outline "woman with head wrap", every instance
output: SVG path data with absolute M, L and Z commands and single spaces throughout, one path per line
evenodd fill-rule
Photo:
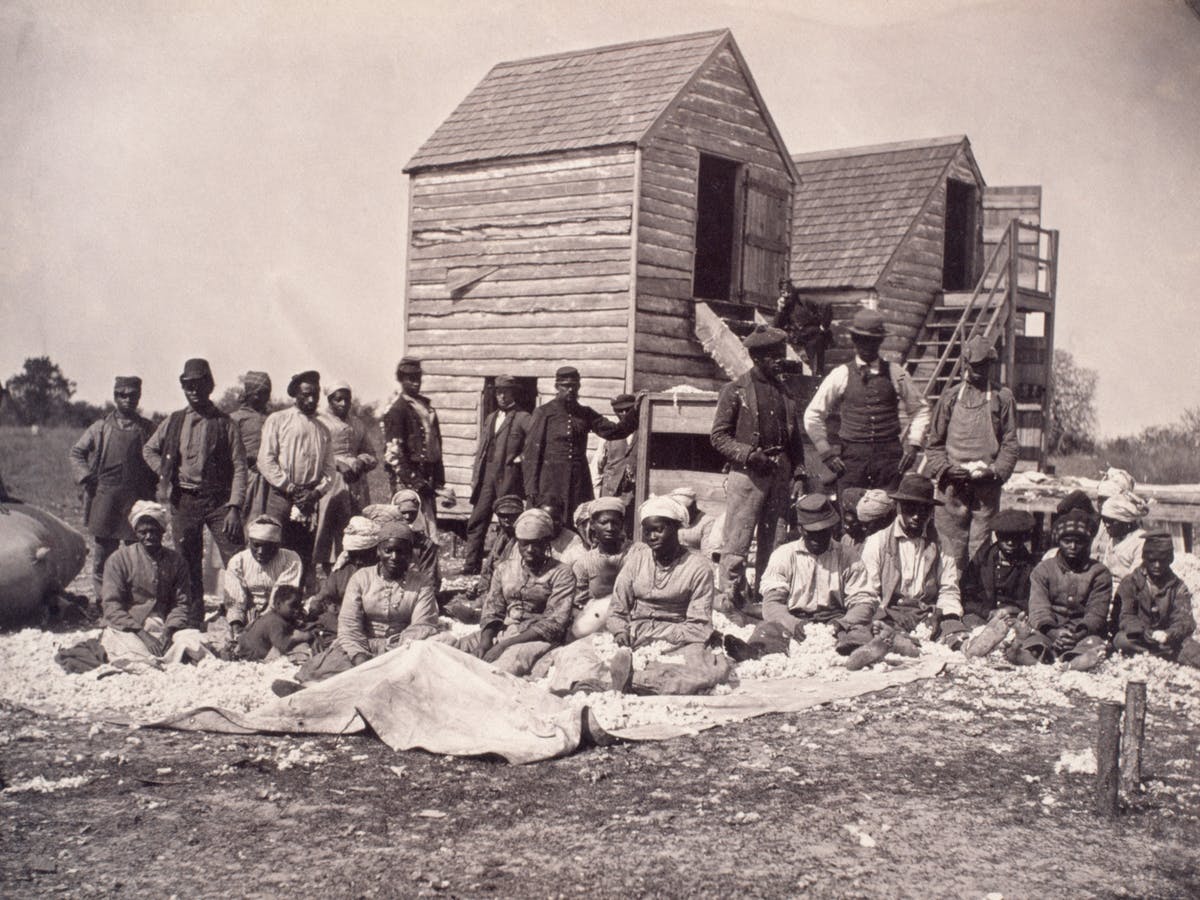
M 339 614 L 337 636 L 334 645 L 304 666 L 297 677 L 300 682 L 320 680 L 349 669 L 408 642 L 426 638 L 438 632 L 437 607 L 431 584 L 412 571 L 410 566 L 414 534 L 407 525 L 392 522 L 380 526 L 376 551 L 376 564 L 359 570 L 349 579 Z
M 586 546 L 580 535 L 565 525 L 566 508 L 562 498 L 548 494 L 537 499 L 536 506 L 548 514 L 552 523 L 552 532 L 550 538 L 550 555 L 566 565 L 569 570 L 573 563 L 586 550 Z
M 433 586 L 435 593 L 441 590 L 439 546 L 430 535 L 428 523 L 422 510 L 422 499 L 416 490 L 401 489 L 392 496 L 391 504 L 399 513 L 400 521 L 409 526 L 414 533 L 413 555 L 411 565 L 414 572 L 421 574 L 428 579 Z
M 1173 570 L 1174 550 L 1172 537 L 1163 531 L 1144 535 L 1141 564 L 1120 582 L 1114 606 L 1117 610 L 1117 622 L 1113 643 L 1116 649 L 1127 655 L 1147 653 L 1194 667 L 1200 667 L 1200 643 L 1193 639 L 1196 627 L 1190 591 Z
M 371 565 L 376 561 L 376 550 L 380 536 L 380 526 L 370 519 L 356 515 L 347 525 L 342 536 L 342 551 L 332 571 L 309 602 L 309 612 L 316 617 L 322 633 L 336 634 L 338 616 L 345 591 L 350 579 L 358 570 Z
M 260 515 L 246 526 L 247 547 L 234 555 L 230 560 L 223 574 L 222 587 L 226 616 L 235 639 L 243 628 L 253 623 L 257 617 L 269 610 L 271 590 L 279 583 L 301 587 L 302 563 L 298 553 L 282 547 L 282 524 L 272 516 Z
M 668 495 L 682 504 L 687 512 L 688 518 L 679 532 L 679 538 L 682 545 L 693 552 L 702 552 L 702 548 L 709 539 L 715 523 L 715 517 L 698 508 L 696 491 L 690 487 L 681 487 L 675 489 Z
M 569 569 L 550 555 L 550 542 L 554 527 L 549 514 L 538 508 L 523 511 L 515 523 L 516 553 L 507 555 L 496 568 L 489 591 L 484 601 L 479 631 L 456 641 L 456 646 L 493 664 L 502 671 L 519 676 L 527 675 L 539 658 L 564 641 L 571 618 L 574 580 Z
M 1140 522 L 1148 514 L 1148 505 L 1134 493 L 1121 493 L 1106 498 L 1101 508 L 1101 522 L 1108 539 L 1097 558 L 1111 572 L 1115 587 L 1141 564 L 1145 532 Z
M 591 501 L 585 501 L 577 505 L 573 514 L 574 531 L 579 537 L 585 550 L 593 546 L 589 531 L 591 511 Z
M 604 627 L 610 608 L 613 585 L 627 554 L 629 544 L 625 534 L 625 504 L 620 497 L 603 497 L 590 502 L 591 515 L 588 529 L 593 539 L 593 545 L 571 564 L 575 582 L 573 636 L 579 637 L 598 631 Z

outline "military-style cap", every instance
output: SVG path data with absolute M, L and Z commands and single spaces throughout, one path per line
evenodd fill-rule
M 975 335 L 965 343 L 962 354 L 964 361 L 968 364 L 977 364 L 987 360 L 997 360 L 997 353 L 991 343 L 982 335 Z
M 422 374 L 422 361 L 414 357 L 406 356 L 399 361 L 396 368 L 397 378 L 402 373 L 411 373 Z
M 556 369 L 555 378 L 556 381 L 568 381 L 572 380 L 576 381 L 580 380 L 580 373 L 574 366 L 563 366 Z
M 311 384 L 319 388 L 320 382 L 320 377 L 319 372 L 312 370 L 306 370 L 292 376 L 287 387 L 287 395 L 292 398 L 297 396 L 300 385 L 305 384 Z
M 180 378 L 180 382 L 213 378 L 210 366 L 206 359 L 198 358 L 195 358 L 186 360 Z
M 121 390 L 134 390 L 141 391 L 142 387 L 142 379 L 137 376 L 116 376 L 114 380 L 114 391 Z
M 848 330 L 850 334 L 868 338 L 881 339 L 886 337 L 885 321 L 883 315 L 876 310 L 863 308 L 857 311 Z
M 611 405 L 614 411 L 619 412 L 633 408 L 636 403 L 636 396 L 626 393 L 614 397 L 611 401 Z
M 1143 559 L 1172 559 L 1174 554 L 1174 543 L 1171 535 L 1164 531 L 1156 531 L 1145 534 L 1142 555 Z
M 1028 534 L 1034 530 L 1036 523 L 1032 514 L 1024 510 L 1012 509 L 1006 509 L 999 512 L 993 519 L 991 525 L 992 531 L 998 534 Z
M 752 354 L 773 349 L 783 345 L 786 339 L 786 333 L 780 329 L 768 326 L 757 329 L 742 340 L 743 346 Z
M 796 503 L 797 522 L 804 531 L 822 531 L 833 527 L 840 521 L 840 517 L 830 502 L 827 496 L 817 493 L 803 495 Z

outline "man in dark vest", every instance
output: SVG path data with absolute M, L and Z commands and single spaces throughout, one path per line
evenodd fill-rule
M 435 492 L 444 486 L 445 478 L 439 420 L 430 399 L 421 393 L 423 374 L 421 360 L 406 356 L 397 365 L 396 376 L 401 388 L 400 394 L 381 420 L 384 448 L 384 462 L 393 494 L 402 489 L 415 490 L 421 499 L 424 516 L 431 527 L 436 523 Z
M 751 542 L 757 535 L 756 573 L 759 579 L 776 544 L 784 541 L 787 509 L 794 495 L 802 491 L 805 474 L 802 426 L 794 403 L 784 390 L 779 377 L 786 357 L 785 332 L 775 328 L 763 328 L 747 336 L 743 342 L 754 364 L 752 369 L 721 388 L 711 430 L 711 444 L 727 461 L 725 520 L 715 607 L 727 612 L 745 605 L 746 599 L 745 568 Z
M 68 453 L 74 476 L 84 493 L 84 521 L 95 542 L 92 556 L 94 597 L 98 608 L 100 602 L 105 562 L 121 543 L 131 543 L 136 539 L 128 517 L 135 501 L 154 499 L 157 479 L 143 458 L 143 447 L 154 431 L 153 424 L 137 412 L 143 383 L 137 376 L 117 376 L 114 386 L 114 410 L 104 418 L 90 425 Z
M 601 444 L 596 456 L 597 481 L 598 495 L 602 497 L 618 497 L 625 506 L 624 520 L 628 529 L 633 520 L 631 507 L 634 499 L 637 452 L 637 435 L 609 440 Z M 618 419 L 624 418 L 637 403 L 633 394 L 621 394 L 611 401 L 612 408 Z
M 203 620 L 203 532 L 206 526 L 225 564 L 242 546 L 242 512 L 247 480 L 246 456 L 237 425 L 214 405 L 210 399 L 215 383 L 207 360 L 189 358 L 179 379 L 189 407 L 172 413 L 160 425 L 144 446 L 143 457 L 151 469 L 158 473 L 158 498 L 171 506 L 173 539 L 187 566 L 191 586 L 192 608 L 189 612 L 189 623 L 197 628 Z
M 992 386 L 990 375 L 996 351 L 982 335 L 975 335 L 963 348 L 964 380 L 943 393 L 935 412 L 926 453 L 928 473 L 937 485 L 944 504 L 935 511 L 936 528 L 946 550 L 956 561 L 962 571 L 990 536 L 993 518 L 998 514 L 1003 483 L 1011 476 L 1019 455 L 1016 402 L 1009 388 Z
M 532 415 L 522 458 L 525 493 L 527 498 L 554 496 L 562 499 L 566 510 L 572 511 L 581 503 L 594 497 L 586 453 L 588 434 L 593 433 L 606 440 L 624 438 L 636 430 L 638 422 L 636 403 L 615 424 L 596 411 L 579 403 L 580 377 L 578 370 L 568 365 L 557 369 L 555 383 L 555 397 L 536 409 Z
M 483 558 L 485 540 L 497 500 L 508 495 L 523 496 L 523 479 L 521 467 L 521 456 L 531 414 L 516 408 L 516 378 L 503 374 L 495 380 L 496 409 L 485 418 L 477 445 L 472 475 L 471 514 L 468 521 L 463 575 L 478 575 Z
M 861 309 L 855 315 L 849 330 L 857 357 L 851 362 L 836 368 L 825 377 L 804 414 L 804 426 L 822 460 L 837 479 L 841 489 L 852 487 L 894 489 L 903 473 L 910 468 L 919 453 L 930 418 L 930 406 L 901 365 L 887 362 L 880 357 L 880 347 L 886 335 L 883 316 L 875 310 Z M 840 413 L 839 448 L 831 444 L 828 429 L 828 418 L 835 413 Z M 901 408 L 910 421 L 902 448 Z

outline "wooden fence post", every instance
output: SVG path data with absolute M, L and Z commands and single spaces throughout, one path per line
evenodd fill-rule
M 1147 687 L 1145 681 L 1131 681 L 1127 683 L 1123 726 L 1120 749 L 1121 789 L 1127 800 L 1135 797 L 1140 788 L 1142 756 L 1144 739 Z
M 1120 730 L 1121 704 L 1105 700 L 1100 706 L 1097 751 L 1096 795 L 1096 810 L 1098 815 L 1108 818 L 1115 818 L 1118 813 Z

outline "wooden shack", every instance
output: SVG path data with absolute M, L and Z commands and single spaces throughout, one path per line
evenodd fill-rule
M 681 383 L 712 390 L 726 379 L 694 334 L 695 300 L 705 300 L 723 317 L 748 320 L 773 309 L 780 279 L 786 279 L 791 208 L 797 173 L 730 31 L 722 30 L 502 63 L 494 67 L 423 145 L 405 168 L 410 176 L 405 352 L 424 360 L 426 389 L 441 413 L 448 483 L 466 487 L 480 422 L 488 410 L 494 377 L 506 373 L 526 378 L 528 401 L 549 396 L 555 368 L 568 361 L 580 368 L 583 401 L 607 413 L 609 398 L 625 390 L 662 390 Z
M 880 310 L 891 332 L 883 347 L 886 358 L 904 362 L 932 402 L 958 374 L 959 348 L 972 333 L 985 333 L 1001 350 L 1000 380 L 1013 388 L 1020 406 L 1022 457 L 1030 465 L 1041 460 L 1052 350 L 1058 233 L 1040 228 L 1040 187 L 988 187 L 965 135 L 836 150 L 793 156 L 802 182 L 795 193 L 790 274 L 793 285 L 807 298 L 832 305 L 836 343 L 826 357 L 831 365 L 849 360 L 853 351 L 845 329 L 855 312 L 865 306 Z

